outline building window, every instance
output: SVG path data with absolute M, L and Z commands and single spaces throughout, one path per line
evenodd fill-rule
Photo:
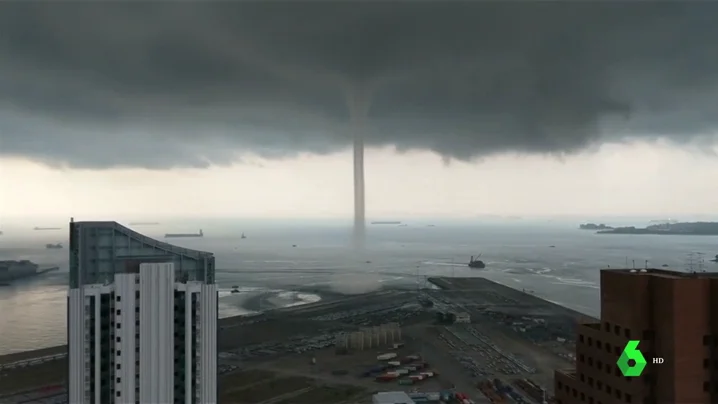
M 579 361 L 581 362 L 585 362 L 585 356 L 583 354 L 579 354 Z
M 703 367 L 704 369 L 708 369 L 710 366 L 710 360 L 708 359 L 704 359 L 703 362 Z
M 621 349 L 619 347 L 615 347 L 614 352 L 617 356 L 620 356 L 621 354 Z
M 617 399 L 621 399 L 622 395 L 620 390 L 617 389 L 615 392 L 615 395 Z
M 582 382 L 586 381 L 584 380 L 585 378 L 583 374 L 580 374 L 580 381 Z
M 629 329 L 624 329 L 624 334 L 626 338 L 630 339 L 631 337 L 631 333 Z
M 585 397 L 586 398 L 584 393 L 580 393 L 580 397 L 581 401 L 585 401 Z
M 590 336 L 588 339 L 588 345 L 591 346 L 592 346 L 593 342 L 593 340 Z
M 611 386 L 607 385 L 606 386 L 606 392 L 610 394 L 611 392 L 612 394 L 612 390 Z
M 611 346 L 610 344 L 606 344 L 606 351 L 609 353 L 611 353 Z
M 116 342 L 119 342 L 117 343 L 121 342 L 121 338 L 119 337 L 117 337 L 116 340 Z
M 632 398 L 630 394 L 625 394 L 624 399 L 625 402 L 627 403 L 631 403 Z
M 557 381 L 557 385 L 560 390 L 563 386 L 563 383 L 561 381 Z
M 597 380 L 596 384 L 598 389 L 602 389 L 603 387 L 603 383 L 599 380 Z
M 597 340 L 596 345 L 598 349 L 602 349 L 602 343 L 601 341 L 598 341 Z
M 710 392 L 710 388 L 711 386 L 709 382 L 704 382 L 703 384 L 703 388 L 704 392 Z
M 116 364 L 116 369 L 119 370 L 121 369 L 121 364 L 117 363 L 119 364 Z
M 653 340 L 655 337 L 655 332 L 652 330 L 644 330 L 643 333 L 643 338 L 641 339 L 648 340 Z
M 588 382 L 589 386 L 593 387 L 594 381 L 595 380 L 591 377 L 588 377 Z
M 584 335 L 580 334 L 579 335 L 579 342 L 583 343 L 584 341 Z
M 610 324 L 607 322 L 605 322 L 604 325 L 604 329 L 606 332 L 610 332 Z
M 121 301 L 121 296 L 116 296 L 116 301 L 119 302 Z
M 572 393 L 574 397 L 577 397 L 578 394 L 576 389 L 574 389 L 576 388 L 572 389 Z
M 603 363 L 601 361 L 597 361 L 597 363 L 596 361 L 597 367 L 599 370 L 603 369 Z
M 614 328 L 614 330 L 615 334 L 620 336 L 621 327 L 619 325 L 615 325 Z
M 117 391 L 116 393 L 116 397 L 121 397 L 121 391 Z
M 121 378 L 117 377 L 116 379 L 116 383 L 120 383 L 121 382 Z
M 121 350 L 117 350 L 116 354 L 117 356 L 121 356 Z
M 588 361 L 589 366 L 593 366 L 593 359 L 590 357 L 589 356 Z
M 703 338 L 703 345 L 706 346 L 710 346 L 711 344 L 711 335 L 704 335 Z
M 116 327 L 117 329 L 121 329 L 121 323 L 117 322 L 119 323 L 116 323 Z
M 588 402 L 589 404 L 593 404 L 594 400 L 593 397 L 588 397 Z

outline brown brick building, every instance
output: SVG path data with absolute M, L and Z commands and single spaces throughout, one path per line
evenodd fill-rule
M 559 404 L 603 404 L 626 403 L 653 404 L 697 404 L 718 403 L 718 274 L 704 273 L 687 273 L 653 269 L 629 270 L 601 270 L 601 323 L 581 324 L 577 327 L 576 370 L 557 370 L 555 374 L 555 395 Z M 628 340 L 640 340 L 639 348 L 644 354 L 647 364 L 641 376 L 628 378 L 622 376 L 616 363 Z M 663 358 L 664 364 L 652 364 L 653 357 Z

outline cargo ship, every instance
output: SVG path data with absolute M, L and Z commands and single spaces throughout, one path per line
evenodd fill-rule
M 370 223 L 373 225 L 400 225 L 403 223 L 400 221 L 374 221 Z
M 58 267 L 53 267 L 42 269 L 40 269 L 38 265 L 28 260 L 22 260 L 18 261 L 14 260 L 5 260 L 0 262 L 0 282 L 5 282 L 30 277 L 39 275 L 51 271 L 60 269 Z
M 200 229 L 198 233 L 169 233 L 165 234 L 164 238 L 192 238 L 203 237 L 204 235 L 202 229 Z
M 34 227 L 33 230 L 38 231 L 56 230 L 61 230 L 61 228 L 57 227 Z
M 46 250 L 47 249 L 62 249 L 63 247 L 64 246 L 60 243 L 52 244 L 54 243 L 49 243 L 45 245 Z

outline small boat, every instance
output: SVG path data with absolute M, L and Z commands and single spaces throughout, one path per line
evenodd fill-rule
M 712 262 L 717 262 L 718 264 L 718 255 L 716 255 L 714 259 L 710 260 Z
M 241 292 L 239 291 L 237 286 L 233 286 L 233 287 L 231 291 L 232 294 L 239 293 Z
M 247 238 L 245 234 L 243 233 L 242 232 L 241 239 L 246 239 Z
M 480 253 L 477 257 L 471 256 L 468 266 L 471 268 L 478 269 L 484 269 L 486 266 L 484 262 L 478 259 L 481 255 Z
M 48 244 L 46 244 L 45 247 L 47 249 L 62 249 L 63 247 L 61 243 L 54 244 L 50 243 Z

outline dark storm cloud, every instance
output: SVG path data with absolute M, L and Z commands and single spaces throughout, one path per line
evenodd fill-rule
M 7 2 L 0 4 L 0 155 L 22 155 L 51 164 L 96 167 L 123 165 L 151 167 L 200 166 L 233 162 L 245 151 L 275 157 L 305 151 L 325 154 L 351 144 L 351 121 L 363 128 L 367 144 L 429 149 L 449 157 L 466 158 L 504 152 L 572 152 L 602 141 L 633 137 L 667 137 L 680 142 L 714 133 L 718 121 L 718 31 L 716 2 L 346 2 L 257 2 Z

